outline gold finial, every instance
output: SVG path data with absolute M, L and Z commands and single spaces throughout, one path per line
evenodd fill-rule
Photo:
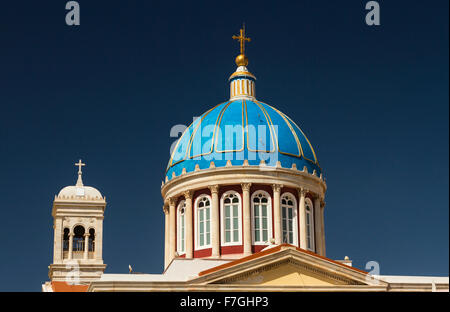
M 241 54 L 236 57 L 236 64 L 239 66 L 247 66 L 248 64 L 248 59 L 245 55 L 245 41 L 249 42 L 252 40 L 251 39 L 245 36 L 245 25 L 244 23 L 243 28 L 240 29 L 240 35 L 238 36 L 232 35 L 232 39 L 241 41 L 240 42 L 240 53 Z

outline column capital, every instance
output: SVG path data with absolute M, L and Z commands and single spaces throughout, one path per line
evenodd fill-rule
M 219 185 L 212 185 L 208 186 L 209 190 L 210 188 L 211 194 L 216 193 L 220 192 L 219 191 L 219 187 L 220 189 Z
M 90 236 L 89 232 L 86 233 L 82 236 L 86 237 L 89 237 Z
M 319 200 L 322 202 L 324 199 L 324 198 L 323 194 L 315 193 L 313 195 L 314 199 Z
M 272 188 L 274 192 L 276 192 L 274 191 L 280 192 L 283 187 L 283 185 L 281 184 L 272 184 Z
M 184 196 L 186 200 L 189 199 L 191 199 L 193 194 L 193 191 L 189 190 L 183 192 L 183 196 Z
M 169 212 L 169 206 L 166 204 L 163 205 L 163 210 L 164 214 L 168 214 Z
M 306 194 L 310 191 L 308 189 L 304 188 L 300 188 L 298 189 L 297 189 L 299 196 L 303 197 L 307 195 Z
M 326 203 L 323 199 L 322 197 L 320 204 L 322 209 L 325 207 Z
M 167 201 L 170 207 L 171 206 L 175 206 L 177 198 L 175 197 L 169 197 L 167 200 Z
M 245 191 L 249 191 L 252 184 L 253 183 L 241 183 L 242 190 Z

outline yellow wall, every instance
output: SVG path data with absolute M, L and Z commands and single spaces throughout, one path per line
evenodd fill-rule
M 269 270 L 254 274 L 239 281 L 236 283 L 243 284 L 275 285 L 294 286 L 323 286 L 344 284 L 310 272 L 304 271 L 302 269 L 291 264 L 284 264 Z

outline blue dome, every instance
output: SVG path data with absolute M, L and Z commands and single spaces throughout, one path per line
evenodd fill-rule
M 241 166 L 246 158 L 250 165 L 259 165 L 263 159 L 267 166 L 275 166 L 278 160 L 283 168 L 292 168 L 293 163 L 301 171 L 305 165 L 311 174 L 314 169 L 319 177 L 321 170 L 312 146 L 300 128 L 287 116 L 275 108 L 269 105 L 256 100 L 242 99 L 236 99 L 220 104 L 207 111 L 198 118 L 187 128 L 178 141 L 173 151 L 167 167 L 166 176 L 170 180 L 173 174 L 179 176 L 185 167 L 186 172 L 193 172 L 197 164 L 200 169 L 208 169 L 212 160 L 216 167 L 225 167 L 229 159 L 233 166 Z

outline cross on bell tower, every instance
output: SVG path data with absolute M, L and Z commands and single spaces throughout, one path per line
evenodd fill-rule
M 81 168 L 87 164 L 83 163 L 82 164 L 81 158 L 78 163 L 75 163 L 75 166 L 78 166 L 78 179 L 76 185 L 77 187 L 81 187 L 83 186 L 82 177 L 82 172 Z

